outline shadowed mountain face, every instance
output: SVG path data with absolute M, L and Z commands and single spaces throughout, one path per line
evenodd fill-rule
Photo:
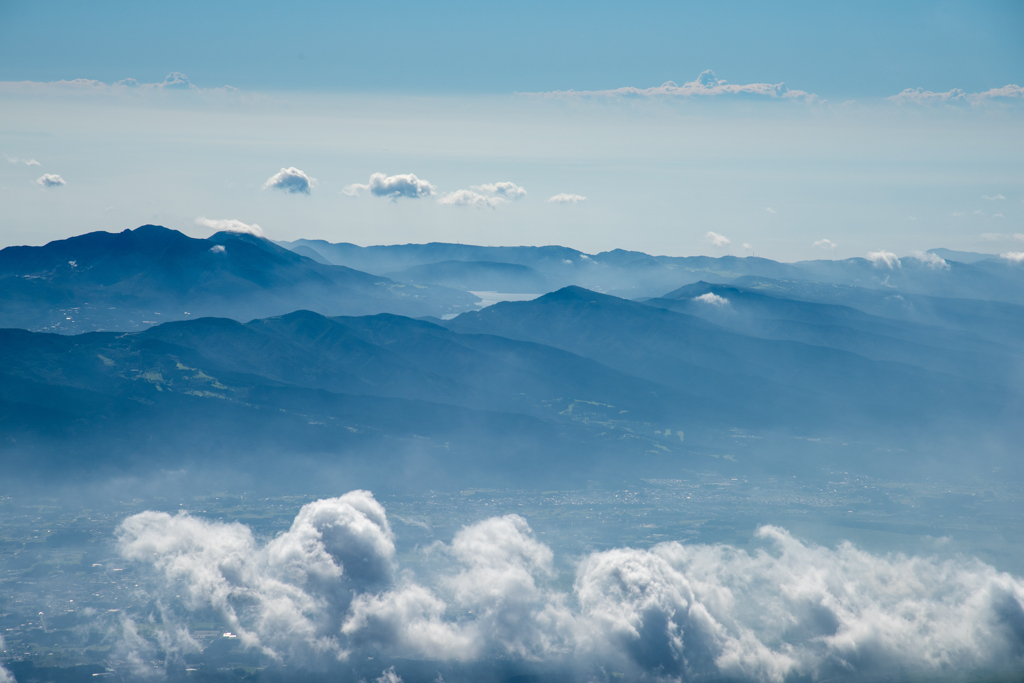
M 143 329 L 159 321 L 214 315 L 246 320 L 311 307 L 329 315 L 389 312 L 411 315 L 441 315 L 469 308 L 478 299 L 467 293 L 434 286 L 410 286 L 348 268 L 318 263 L 253 235 L 221 232 L 208 239 L 195 239 L 157 225 L 116 233 L 96 232 L 35 247 L 10 247 L 0 251 L 0 326 L 66 332 Z

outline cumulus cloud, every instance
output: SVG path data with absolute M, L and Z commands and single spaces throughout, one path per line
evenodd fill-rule
M 500 197 L 488 197 L 473 191 L 463 189 L 441 195 L 438 200 L 438 204 L 454 206 L 470 206 L 478 208 L 495 208 L 500 205 L 508 201 Z
M 992 201 L 1005 200 L 1005 195 L 997 194 L 992 196 L 986 195 L 982 195 L 982 199 L 989 200 L 987 201 Z
M 29 166 L 41 166 L 40 162 L 34 159 L 28 159 L 12 157 L 5 155 L 10 164 L 16 164 L 20 163 Z
M 317 183 L 316 179 L 309 177 L 305 172 L 293 167 L 282 168 L 279 172 L 268 179 L 263 186 L 264 189 L 279 189 L 289 193 L 298 194 L 296 193 L 310 194 L 312 189 Z
M 728 246 L 731 242 L 728 238 L 712 231 L 709 231 L 705 236 L 705 240 L 717 248 L 723 248 Z
M 813 246 L 819 248 L 826 249 L 834 251 L 836 249 L 837 245 L 828 239 L 821 239 L 813 242 Z
M 950 266 L 946 261 L 937 255 L 931 252 L 913 251 L 910 256 L 924 265 L 935 270 L 949 270 Z
M 1000 254 L 1000 258 L 1004 259 L 1012 263 L 1017 264 L 1024 263 L 1024 252 L 1007 252 Z
M 356 196 L 362 191 L 369 191 L 372 195 L 396 200 L 403 197 L 413 199 L 422 197 L 433 196 L 436 192 L 435 188 L 430 182 L 419 178 L 414 174 L 402 174 L 391 176 L 381 173 L 373 173 L 367 184 L 353 184 L 345 187 L 342 193 L 351 196 Z
M 818 99 L 816 95 L 800 90 L 790 90 L 784 83 L 772 84 L 763 83 L 745 84 L 732 84 L 718 78 L 712 70 L 705 70 L 693 81 L 678 85 L 670 80 L 660 86 L 647 88 L 625 87 L 610 90 L 590 91 L 559 91 L 530 94 L 538 96 L 566 98 L 573 97 L 649 98 L 653 97 L 666 98 L 712 97 L 721 96 L 748 97 L 772 99 L 814 101 Z
M 471 189 L 479 192 L 488 194 L 510 200 L 517 200 L 525 197 L 527 193 L 524 188 L 508 181 L 472 186 Z
M 35 181 L 38 185 L 49 188 L 54 187 L 64 186 L 68 183 L 59 175 L 55 174 L 44 174 Z
M 215 610 L 246 647 L 282 663 L 304 664 L 342 660 L 388 666 L 377 680 L 396 683 L 401 662 L 411 659 L 444 662 L 523 661 L 535 668 L 573 666 L 584 680 L 609 670 L 623 672 L 627 679 L 722 679 L 778 683 L 797 679 L 822 680 L 839 675 L 872 678 L 897 672 L 924 677 L 983 669 L 1017 671 L 1024 661 L 1024 581 L 966 557 L 952 560 L 866 553 L 845 542 L 834 548 L 804 544 L 779 527 L 760 527 L 755 549 L 667 542 L 646 550 L 619 548 L 590 553 L 577 562 L 571 592 L 561 588 L 553 554 L 518 514 L 493 518 L 462 528 L 451 541 L 421 551 L 420 576 L 397 566 L 393 536 L 382 507 L 368 492 L 358 491 L 303 506 L 288 532 L 260 543 L 246 526 L 147 511 L 127 518 L 118 529 L 120 554 L 153 572 L 161 591 L 181 597 L 189 610 Z
M 204 217 L 199 217 L 194 220 L 197 225 L 211 229 L 217 232 L 224 231 L 228 232 L 252 234 L 258 236 L 263 236 L 264 232 L 258 224 L 247 224 L 236 219 L 211 219 Z
M 1024 88 L 1016 85 L 1007 85 L 1000 88 L 996 88 L 977 93 L 967 93 L 960 89 L 955 89 L 945 92 L 938 92 L 928 91 L 921 88 L 912 89 L 908 88 L 896 95 L 886 98 L 897 104 L 916 104 L 920 105 L 937 104 L 950 104 L 977 105 L 989 102 L 1011 102 L 1024 100 Z
M 586 200 L 586 197 L 578 194 L 561 193 L 553 196 L 546 200 L 550 203 L 561 204 L 571 204 L 580 203 Z
M 694 300 L 718 307 L 728 305 L 729 301 L 724 297 L 717 295 L 712 292 L 709 292 L 693 298 Z
M 886 268 L 890 270 L 895 268 L 902 267 L 900 260 L 894 253 L 883 250 L 873 252 L 869 252 L 866 256 L 867 260 L 871 261 L 876 268 Z

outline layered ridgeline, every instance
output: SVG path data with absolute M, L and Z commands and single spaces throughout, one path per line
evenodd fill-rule
M 658 476 L 713 466 L 744 473 L 844 466 L 862 471 L 954 467 L 984 475 L 1014 467 L 1021 431 L 1021 349 L 978 334 L 877 316 L 846 306 L 775 298 L 733 287 L 702 285 L 642 304 L 572 286 L 527 302 L 505 302 L 439 324 L 393 315 L 331 318 L 307 311 L 241 323 L 221 317 L 166 323 L 141 332 L 62 335 L 14 330 L 0 331 L 0 426 L 7 471 L 70 471 L 74 473 L 258 461 L 283 477 L 333 466 L 388 482 L 562 483 L 607 475 Z
M 330 243 L 320 239 L 278 243 L 313 259 L 390 277 L 403 282 L 430 283 L 474 291 L 492 291 L 542 294 L 571 284 L 627 298 L 659 296 L 680 286 L 700 281 L 726 283 L 743 276 L 863 287 L 887 291 L 890 295 L 911 293 L 943 297 L 977 299 L 1024 304 L 1024 268 L 1021 263 L 992 254 L 979 254 L 938 249 L 902 258 L 882 251 L 865 258 L 782 263 L 758 257 L 658 256 L 618 249 L 591 255 L 561 246 L 529 247 L 492 247 L 439 243 L 360 247 L 349 243 Z
M 207 239 L 194 239 L 174 230 L 150 225 L 118 233 L 96 232 L 53 242 L 41 247 L 10 247 L 0 251 L 0 326 L 73 333 L 100 330 L 136 330 L 164 321 L 214 315 L 244 320 L 311 308 L 330 315 L 388 312 L 417 316 L 450 314 L 471 308 L 480 299 L 470 294 L 432 285 L 409 285 L 346 267 L 320 263 L 278 246 L 264 238 L 245 233 L 219 232 Z

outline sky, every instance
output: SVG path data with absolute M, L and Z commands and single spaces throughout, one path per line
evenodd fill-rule
M 188 3 L 0 3 L 0 245 L 39 244 L 92 230 L 117 231 L 152 222 L 204 237 L 225 219 L 258 226 L 272 240 L 321 239 L 367 244 L 445 241 L 481 244 L 561 244 L 592 253 L 620 247 L 660 254 L 754 254 L 782 260 L 860 256 L 880 248 L 900 253 L 938 247 L 997 253 L 1020 245 L 1024 227 L 1024 4 L 1018 2 L 928 3 L 658 3 L 354 4 Z

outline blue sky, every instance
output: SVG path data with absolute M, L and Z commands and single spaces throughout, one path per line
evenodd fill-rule
M 1024 229 L 1024 96 L 1004 86 L 1024 84 L 1024 3 L 662 3 L 376 4 L 184 3 L 1 3 L 0 18 L 0 154 L 0 244 L 38 243 L 91 229 L 117 230 L 155 221 L 199 236 L 211 232 L 201 218 L 258 224 L 273 239 L 320 238 L 364 244 L 440 240 L 495 244 L 564 244 L 591 252 L 618 247 L 665 253 L 753 253 L 783 259 L 860 255 L 876 248 L 904 251 L 940 246 L 987 251 L 1021 248 Z M 395 200 L 352 190 L 378 172 L 393 177 L 413 174 L 429 183 L 429 192 Z M 265 187 L 270 176 L 293 166 L 317 181 L 306 194 Z M 194 89 L 111 86 L 124 78 L 159 85 L 173 71 L 185 74 Z M 481 188 L 512 181 L 527 194 L 511 198 Z M 705 69 L 728 83 L 690 87 Z M 709 230 L 729 237 L 729 246 L 714 246 L 705 238 Z M 560 193 L 587 198 L 566 204 L 547 201 Z M 104 85 L 59 84 L 74 79 L 94 80 Z M 65 184 L 41 182 L 45 175 L 58 175 Z M 681 88 L 650 91 L 668 80 Z M 897 96 L 907 88 L 935 93 Z M 813 247 L 825 238 L 837 248 Z

